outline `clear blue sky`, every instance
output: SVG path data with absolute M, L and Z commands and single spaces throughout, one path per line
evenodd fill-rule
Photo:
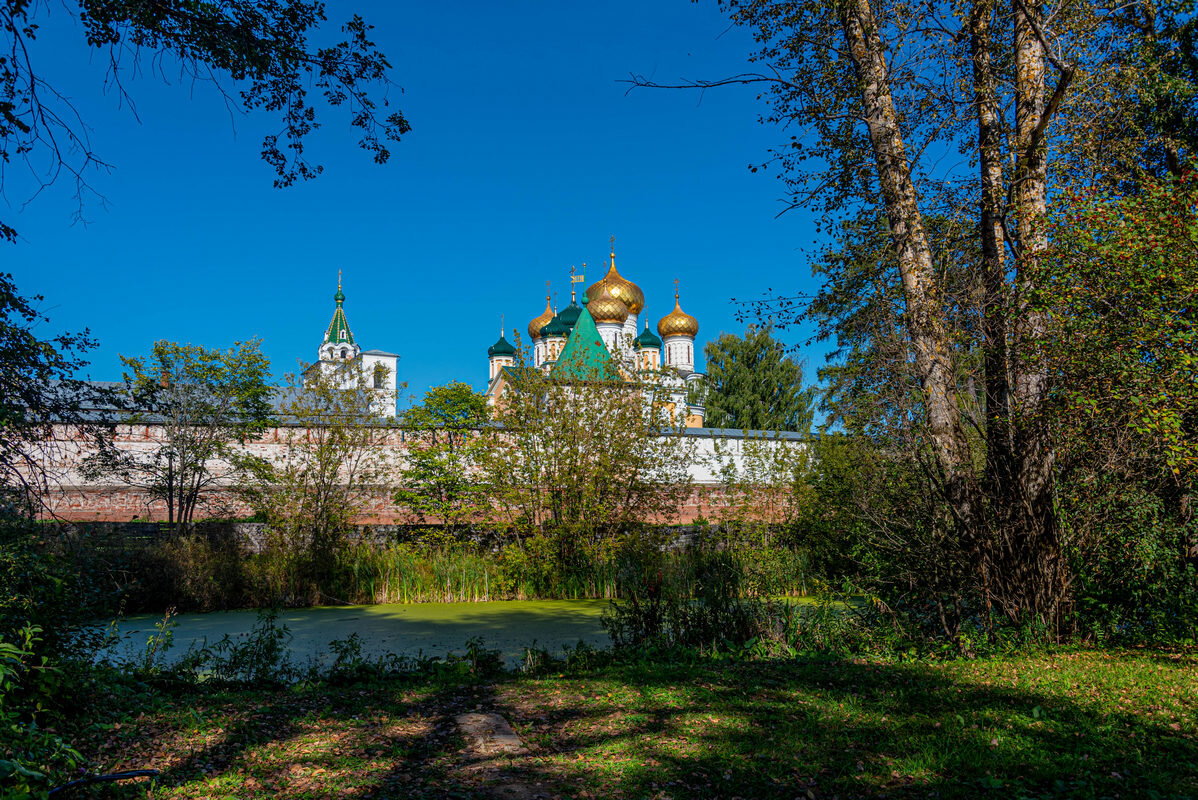
M 643 288 L 652 325 L 672 307 L 673 279 L 680 279 L 684 308 L 700 320 L 702 342 L 724 331 L 742 331 L 729 298 L 758 296 L 767 289 L 808 292 L 814 287 L 804 252 L 819 240 L 812 218 L 801 210 L 778 217 L 784 188 L 772 175 L 747 169 L 788 135 L 757 123 L 762 107 L 752 86 L 697 92 L 635 89 L 618 82 L 634 71 L 665 80 L 720 77 L 747 69 L 752 43 L 746 31 L 730 28 L 713 3 L 682 0 L 608 3 L 491 2 L 405 4 L 357 0 L 329 5 L 331 23 L 358 11 L 375 26 L 375 39 L 394 65 L 395 100 L 414 127 L 381 168 L 356 148 L 354 133 L 333 110 L 323 112 L 325 127 L 309 144 L 309 154 L 327 167 L 321 178 L 283 191 L 271 187 L 272 172 L 257 156 L 262 133 L 277 127 L 270 118 L 230 116 L 212 87 L 182 83 L 175 72 L 132 80 L 136 117 L 105 85 L 105 61 L 83 45 L 78 31 L 59 9 L 44 25 L 35 55 L 46 78 L 73 100 L 93 131 L 92 148 L 114 167 L 91 178 L 105 202 L 90 199 L 83 209 L 88 224 L 72 224 L 72 187 L 66 180 L 26 205 L 31 186 L 10 169 L 3 217 L 21 233 L 20 243 L 0 249 L 1 269 L 12 272 L 22 293 L 42 295 L 54 329 L 90 328 L 100 342 L 89 371 L 94 379 L 120 378 L 118 354 L 141 355 L 160 337 L 214 347 L 258 336 L 278 375 L 313 357 L 331 315 L 338 268 L 343 270 L 347 315 L 360 346 L 398 352 L 409 398 L 452 379 L 485 386 L 487 347 L 496 340 L 502 313 L 509 333 L 542 311 L 546 279 L 567 303 L 569 265 L 589 262 L 588 282 L 601 277 L 609 236 L 615 235 L 620 272 Z M 823 356 L 807 351 L 809 377 Z

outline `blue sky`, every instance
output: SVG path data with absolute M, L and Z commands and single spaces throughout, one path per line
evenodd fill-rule
M 114 167 L 90 177 L 104 199 L 85 201 L 86 224 L 73 223 L 73 186 L 63 181 L 25 205 L 33 186 L 10 169 L 6 177 L 7 204 L 0 213 L 23 237 L 3 250 L 3 265 L 25 294 L 42 294 L 54 330 L 87 327 L 101 341 L 88 372 L 97 379 L 120 378 L 118 354 L 141 355 L 160 337 L 215 347 L 258 336 L 278 375 L 313 357 L 332 312 L 338 269 L 343 270 L 347 314 L 359 345 L 400 353 L 399 377 L 410 385 L 401 407 L 432 385 L 460 379 L 484 388 L 487 347 L 496 340 L 502 313 L 509 333 L 542 311 L 546 279 L 567 303 L 569 265 L 589 262 L 588 283 L 601 276 L 609 236 L 615 235 L 619 270 L 643 288 L 652 325 L 672 307 L 673 280 L 680 280 L 683 307 L 700 320 L 700 341 L 743 328 L 730 301 L 774 290 L 810 291 L 814 285 L 804 253 L 820 241 L 811 215 L 800 210 L 778 217 L 784 188 L 772 175 L 747 169 L 787 136 L 756 121 L 763 108 L 752 86 L 697 92 L 634 89 L 619 82 L 635 71 L 663 81 L 720 77 L 746 70 L 752 43 L 746 31 L 730 28 L 713 3 L 669 2 L 354 3 L 330 3 L 332 23 L 359 11 L 375 27 L 374 38 L 394 65 L 392 98 L 414 126 L 382 168 L 356 148 L 354 133 L 332 109 L 307 151 L 327 168 L 319 179 L 284 190 L 271 188 L 272 172 L 257 156 L 262 135 L 278 126 L 267 117 L 230 115 L 211 86 L 187 84 L 168 68 L 129 81 L 136 114 L 105 88 L 105 63 L 58 8 L 43 24 L 35 55 L 46 78 L 73 101 L 92 130 L 92 149 Z M 811 377 L 823 356 L 804 350 Z

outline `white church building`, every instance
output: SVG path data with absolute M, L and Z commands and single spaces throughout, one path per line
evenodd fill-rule
M 364 376 L 367 386 L 377 395 L 372 405 L 374 412 L 386 417 L 395 417 L 398 394 L 397 371 L 398 355 L 378 349 L 362 350 L 355 341 L 344 310 L 345 297 L 341 285 L 341 278 L 339 272 L 337 292 L 334 296 L 335 310 L 318 351 L 317 360 L 303 371 L 306 379 L 316 371 L 326 375 L 340 375 L 342 388 L 349 388 L 356 385 Z

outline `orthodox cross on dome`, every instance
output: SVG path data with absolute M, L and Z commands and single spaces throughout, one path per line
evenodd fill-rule
M 673 282 L 675 287 L 675 296 L 677 301 L 679 294 L 679 279 L 675 278 Z
M 610 248 L 611 267 L 614 269 L 614 248 L 615 236 L 613 235 L 609 238 Z
M 342 287 L 342 271 L 340 268 L 338 271 L 338 290 L 340 291 Z
M 501 338 L 505 337 L 504 336 L 504 316 L 501 312 Z

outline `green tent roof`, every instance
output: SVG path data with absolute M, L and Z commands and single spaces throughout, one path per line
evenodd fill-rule
M 588 300 L 584 295 L 582 309 L 577 321 L 565 345 L 550 372 L 550 378 L 558 380 L 591 380 L 614 379 L 619 377 L 617 368 L 597 329 L 593 318 L 586 307 Z
M 338 290 L 335 296 L 336 308 L 332 319 L 326 331 L 324 343 L 343 344 L 354 344 L 354 339 L 350 330 L 343 307 L 345 297 L 339 286 Z

